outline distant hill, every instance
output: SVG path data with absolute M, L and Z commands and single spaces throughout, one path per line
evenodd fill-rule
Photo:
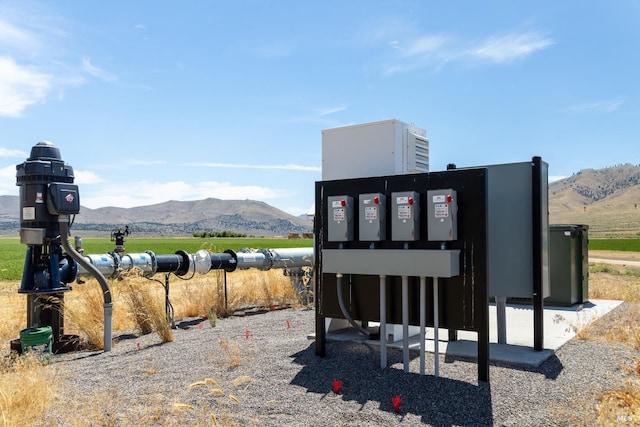
M 255 236 L 270 236 L 312 232 L 312 222 L 303 216 L 295 217 L 262 202 L 249 200 L 223 200 L 210 198 L 196 201 L 170 201 L 154 205 L 131 208 L 106 207 L 97 209 L 82 208 L 74 224 L 74 230 L 85 230 L 88 235 L 109 232 L 114 228 L 130 224 L 134 232 L 147 235 L 191 235 L 195 232 L 210 231 L 232 231 Z M 589 235 L 593 237 L 640 236 L 640 166 L 625 164 L 601 169 L 584 169 L 571 176 L 549 184 L 549 208 L 551 224 L 589 224 Z M 19 200 L 17 196 L 0 196 L 0 234 L 18 235 L 19 225 Z
M 549 187 L 549 200 L 550 222 L 558 224 L 589 224 L 589 233 L 591 237 L 640 236 L 640 166 L 625 164 L 601 169 L 584 169 L 570 177 L 551 183 Z
M 209 198 L 204 200 L 190 201 L 170 201 L 153 205 L 130 208 L 107 207 L 95 209 L 83 207 L 76 217 L 73 227 L 74 230 L 85 230 L 89 234 L 109 232 L 114 228 L 129 225 L 135 234 L 156 235 L 191 235 L 195 232 L 231 231 L 254 236 L 269 236 L 286 235 L 290 233 L 304 233 L 312 231 L 312 221 L 293 216 L 262 202 L 250 200 L 224 200 Z M 17 235 L 19 227 L 19 198 L 15 196 L 0 196 L 0 233 Z

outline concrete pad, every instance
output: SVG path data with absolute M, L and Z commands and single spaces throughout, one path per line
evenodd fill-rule
M 544 308 L 544 351 L 534 351 L 533 320 L 533 309 L 532 305 L 506 304 L 506 324 L 507 336 L 505 344 L 499 344 L 497 337 L 497 320 L 495 304 L 489 304 L 490 361 L 499 363 L 527 368 L 536 368 L 556 352 L 563 345 L 590 323 L 608 313 L 620 305 L 624 301 L 608 300 L 593 300 L 587 303 L 568 307 L 550 306 Z M 448 334 L 447 329 L 439 329 L 438 353 L 454 358 L 477 360 L 477 332 L 458 331 L 458 341 L 447 342 Z M 343 341 L 360 342 L 380 346 L 380 340 L 370 340 L 352 328 L 327 333 L 327 341 Z M 434 353 L 434 328 L 427 328 L 425 346 L 426 352 Z M 409 337 L 409 350 L 419 352 L 420 344 L 418 334 Z M 387 343 L 388 348 L 402 349 L 402 340 Z M 378 324 L 370 321 L 370 327 L 377 328 Z

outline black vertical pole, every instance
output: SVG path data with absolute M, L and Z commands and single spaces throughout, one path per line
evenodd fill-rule
M 450 342 L 459 340 L 458 339 L 458 331 L 455 329 L 449 328 L 448 331 L 448 339 Z M 458 167 L 453 163 L 450 163 L 446 165 L 446 170 L 454 170 Z
M 475 243 L 483 246 L 484 250 L 475 251 L 471 249 L 470 257 L 472 257 L 472 275 L 478 274 L 478 278 L 482 277 L 485 279 L 476 281 L 481 284 L 474 291 L 474 303 L 477 308 L 475 314 L 478 327 L 477 338 L 478 336 L 478 381 L 489 382 L 490 346 L 490 330 L 489 307 L 489 289 L 487 245 L 488 239 L 488 221 L 489 217 L 488 208 L 488 192 L 492 190 L 488 188 L 488 176 L 489 170 L 485 168 L 484 181 L 484 210 L 480 213 L 485 217 L 480 220 L 484 227 L 481 239 Z M 484 254 L 482 259 L 479 254 Z
M 322 357 L 326 356 L 326 344 L 325 317 L 321 315 L 322 311 L 323 296 L 322 289 L 322 281 L 323 277 L 322 270 L 322 259 L 321 254 L 324 236 L 323 229 L 324 219 L 322 215 L 324 210 L 323 205 L 323 188 L 321 182 L 317 182 L 315 189 L 315 212 L 313 224 L 314 232 L 314 261 L 315 265 L 314 272 L 315 278 L 314 282 L 315 312 L 315 328 L 316 332 L 315 347 L 315 352 L 317 356 Z
M 542 211 L 542 162 L 541 158 L 536 156 L 532 158 L 532 234 L 533 256 L 533 296 L 534 334 L 534 350 L 538 351 L 542 351 L 544 347 L 543 326 L 544 321 L 543 288 L 543 216 L 548 213 Z

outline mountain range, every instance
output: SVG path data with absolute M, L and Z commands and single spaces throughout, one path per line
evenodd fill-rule
M 170 201 L 153 205 L 130 208 L 105 207 L 96 209 L 82 208 L 73 225 L 74 230 L 83 230 L 86 235 L 109 233 L 113 228 L 129 225 L 135 234 L 152 235 L 183 236 L 201 232 L 231 231 L 252 236 L 271 236 L 312 232 L 312 221 L 306 217 L 295 217 L 265 203 L 251 200 L 224 200 L 210 198 L 196 201 Z M 566 178 L 554 182 L 549 185 L 549 211 L 551 224 L 589 224 L 589 235 L 597 237 L 640 237 L 640 167 L 629 163 L 600 169 L 584 169 Z M 0 234 L 17 236 L 19 228 L 19 196 L 0 196 Z
M 549 204 L 550 222 L 558 224 L 584 224 L 589 225 L 589 235 L 596 237 L 640 237 L 640 165 L 623 164 L 601 169 L 585 169 L 578 172 L 569 177 L 551 183 L 549 187 Z
M 178 235 L 182 236 L 205 232 L 231 231 L 252 236 L 274 236 L 312 232 L 312 220 L 306 217 L 296 217 L 260 201 L 248 200 L 224 200 L 209 198 L 195 201 L 170 201 L 153 205 L 130 208 L 106 207 L 95 209 L 82 207 L 73 224 L 73 230 L 83 230 L 87 235 L 100 234 L 128 225 L 133 233 L 145 235 L 169 236 Z M 0 231 L 4 234 L 16 234 L 19 227 L 19 196 L 0 196 Z

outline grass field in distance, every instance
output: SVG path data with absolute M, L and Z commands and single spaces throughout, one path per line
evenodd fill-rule
M 243 248 L 258 249 L 270 249 L 306 247 L 313 247 L 313 239 L 260 238 L 204 238 L 187 237 L 183 238 L 126 238 L 124 246 L 127 253 L 140 253 L 149 250 L 157 254 L 173 254 L 180 249 L 191 254 L 201 249 L 205 249 L 213 253 L 221 253 L 228 249 L 236 251 Z M 0 281 L 13 280 L 21 280 L 27 246 L 21 243 L 19 238 L 2 238 L 0 242 Z M 107 238 L 83 238 L 82 244 L 85 254 L 102 254 L 112 252 L 115 247 L 114 243 Z M 74 244 L 73 237 L 70 244 Z

